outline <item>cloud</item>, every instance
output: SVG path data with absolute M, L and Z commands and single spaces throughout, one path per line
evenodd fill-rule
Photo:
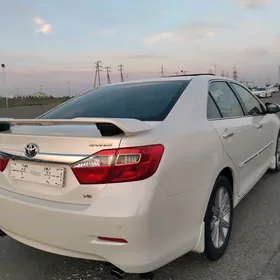
M 99 37 L 107 38 L 112 36 L 116 33 L 114 29 L 111 29 L 107 28 L 109 29 L 94 30 L 90 32 L 90 36 Z
M 173 43 L 185 41 L 189 39 L 195 40 L 199 40 L 209 38 L 215 36 L 215 31 L 218 29 L 230 28 L 233 27 L 229 24 L 220 23 L 202 22 L 193 22 L 193 23 L 186 25 L 179 26 L 171 30 L 156 34 L 152 35 L 148 37 L 144 38 L 144 43 L 149 44 L 147 45 L 152 45 L 167 41 L 172 41 Z
M 148 44 L 156 44 L 169 39 L 173 39 L 174 37 L 174 33 L 172 32 L 161 32 L 163 33 L 156 34 L 148 37 L 144 39 L 144 42 Z
M 166 56 L 158 54 L 152 53 L 139 53 L 137 54 L 131 54 L 120 56 L 116 56 L 117 59 L 124 59 L 135 60 L 152 59 L 162 59 L 166 58 Z
M 271 56 L 273 55 L 269 49 L 259 48 L 249 48 L 251 49 L 247 49 L 241 54 L 244 54 L 244 56 L 249 57 L 247 56 L 253 57 L 258 59 L 266 57 L 266 58 Z
M 39 17 L 35 17 L 34 20 L 35 24 L 36 22 L 37 27 L 36 32 L 42 33 L 46 34 L 44 33 L 50 33 L 51 29 L 52 29 L 52 25 L 48 23 L 46 23 L 43 19 Z
M 267 7 L 271 2 L 271 0 L 236 0 L 238 1 L 234 0 L 232 1 L 237 2 L 238 5 L 249 9 L 263 9 Z

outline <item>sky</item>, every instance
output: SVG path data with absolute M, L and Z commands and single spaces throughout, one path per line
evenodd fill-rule
M 280 0 L 118 0 L 10 0 L 0 0 L 0 63 L 6 63 L 5 75 L 0 74 L 0 95 L 26 95 L 33 94 L 41 89 L 45 93 L 56 96 L 68 95 L 70 86 L 71 95 L 79 94 L 93 87 L 96 61 L 102 61 L 101 83 L 106 84 L 106 66 L 111 67 L 111 82 L 120 82 L 120 74 L 118 65 L 123 64 L 124 77 L 127 81 L 140 78 L 159 77 L 162 64 L 166 75 L 172 75 L 182 70 L 190 73 L 207 72 L 211 69 L 219 74 L 223 71 L 231 76 L 236 65 L 240 80 L 253 81 L 262 84 L 269 80 L 273 82 L 278 82 L 278 68 L 280 64 Z

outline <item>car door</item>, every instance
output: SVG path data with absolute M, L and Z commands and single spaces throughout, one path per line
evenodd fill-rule
M 258 147 L 258 152 L 256 158 L 258 164 L 258 168 L 256 172 L 261 174 L 265 172 L 271 163 L 271 157 L 273 154 L 273 140 L 275 133 L 275 124 L 273 120 L 269 114 L 265 114 L 263 106 L 246 88 L 236 83 L 229 83 L 233 89 L 238 95 L 242 101 L 246 110 L 246 114 L 251 121 L 257 132 L 257 136 L 252 143 Z
M 254 156 L 258 152 L 260 147 L 257 145 L 252 144 L 258 135 L 258 131 L 255 125 L 252 124 L 252 120 L 246 115 L 246 112 L 241 102 L 235 93 L 226 81 L 220 80 L 210 81 L 209 88 L 210 101 L 214 102 L 220 112 L 221 118 L 212 119 L 215 128 L 228 155 L 233 162 L 236 168 L 236 174 L 235 174 L 238 186 L 238 194 L 241 196 L 249 189 L 256 179 L 255 174 L 258 162 Z

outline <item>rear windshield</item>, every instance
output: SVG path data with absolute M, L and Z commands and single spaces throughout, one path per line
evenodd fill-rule
M 163 121 L 169 113 L 189 83 L 189 79 L 182 81 L 165 81 L 142 83 L 119 84 L 106 87 L 101 87 L 93 90 L 75 99 L 48 113 L 41 117 L 43 119 L 70 119 L 78 117 L 105 118 L 129 118 L 138 119 L 142 121 Z

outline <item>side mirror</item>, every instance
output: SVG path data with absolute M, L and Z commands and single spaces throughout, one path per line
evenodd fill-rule
M 275 114 L 279 112 L 280 112 L 280 105 L 275 103 L 265 103 L 266 111 L 266 113 L 271 114 Z

